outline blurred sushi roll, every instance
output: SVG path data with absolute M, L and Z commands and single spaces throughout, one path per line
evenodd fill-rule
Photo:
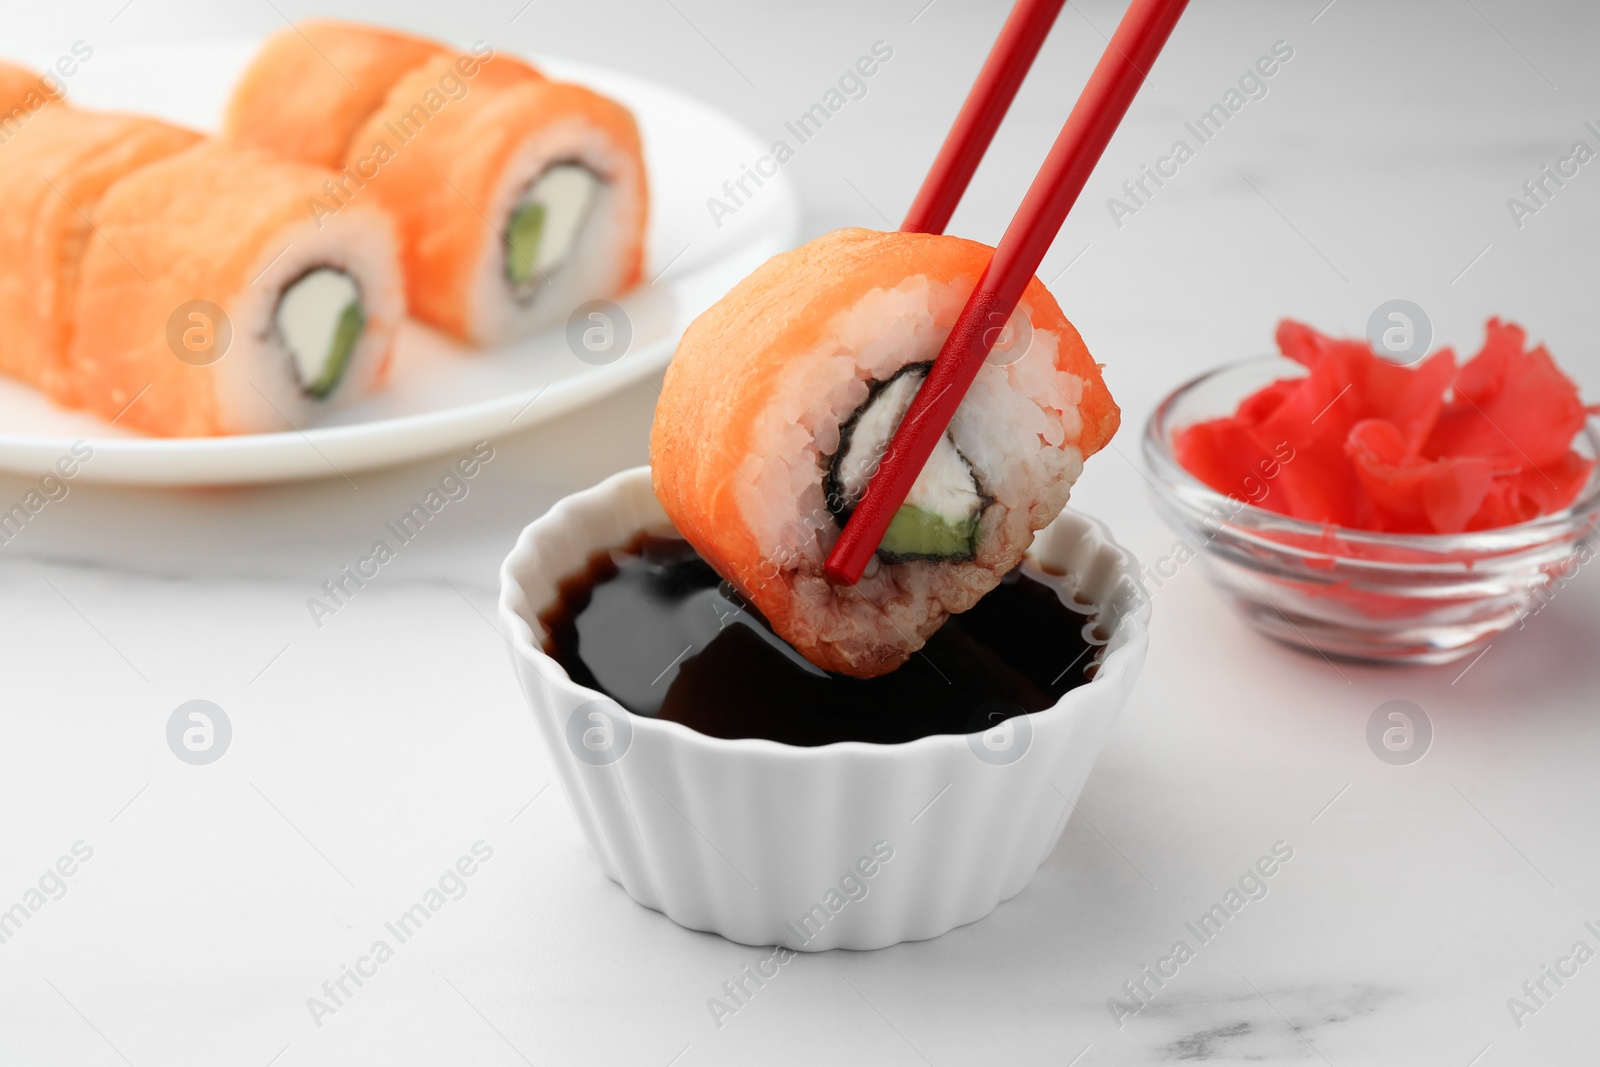
M 904 663 L 949 616 L 970 608 L 1019 562 L 1035 534 L 1059 515 L 1086 458 L 1106 445 L 1121 416 L 1080 337 L 1043 284 L 1035 278 L 918 479 L 858 586 L 834 586 L 822 565 L 994 250 L 956 237 L 857 230 L 836 231 L 768 261 L 689 326 L 669 367 L 655 416 L 650 447 L 655 492 L 676 528 L 792 646 L 825 669 L 868 678 Z
M 342 167 L 353 134 L 381 104 L 396 79 L 445 50 L 436 43 L 389 30 L 326 19 L 312 19 L 281 30 L 268 39 L 244 73 L 230 101 L 225 120 L 226 135 L 284 157 L 336 170 Z
M 155 435 L 194 436 L 294 430 L 376 389 L 383 379 L 395 334 L 405 310 L 393 223 L 376 205 L 355 205 L 318 225 L 306 216 L 305 201 L 321 188 L 329 173 L 226 142 L 208 141 L 131 173 L 108 189 L 94 214 L 96 233 L 82 259 L 68 369 L 78 386 L 77 404 Z
M 340 171 L 308 207 L 319 221 L 360 200 L 377 200 L 399 223 L 410 308 L 414 316 L 462 339 L 480 344 L 500 343 L 562 320 L 580 303 L 619 294 L 639 281 L 647 210 L 646 180 L 639 133 L 630 111 L 615 102 L 578 86 L 549 81 L 527 64 L 479 43 L 468 52 L 366 26 L 317 19 L 271 38 L 243 76 L 228 111 L 227 136 L 285 156 Z
M 227 137 L 257 146 L 280 156 L 337 170 L 343 167 L 357 131 L 384 102 L 396 82 L 421 65 L 434 60 L 478 66 L 475 56 L 459 57 L 441 43 L 374 26 L 328 19 L 310 19 L 279 31 L 267 40 L 237 84 L 224 120 Z M 495 57 L 493 64 L 483 64 L 484 83 L 542 79 L 534 68 L 511 57 Z
M 456 67 L 450 59 L 425 64 L 396 83 L 383 106 L 354 137 L 349 170 L 370 177 L 367 187 L 395 216 L 401 233 L 409 303 L 414 315 L 461 338 L 484 344 L 503 342 L 561 320 L 586 300 L 615 295 L 638 282 L 647 212 L 646 178 L 638 129 L 628 109 L 580 86 L 544 80 L 519 80 L 471 88 L 461 79 L 457 98 L 441 97 Z
M 74 311 L 82 261 L 94 238 L 92 219 L 110 186 L 145 166 L 188 149 L 202 139 L 199 134 L 153 119 L 130 115 L 93 113 L 62 106 L 42 108 L 4 147 L 0 163 L 0 245 L 0 317 L 0 373 L 38 387 L 62 404 L 75 405 L 79 381 L 67 362 L 74 328 Z

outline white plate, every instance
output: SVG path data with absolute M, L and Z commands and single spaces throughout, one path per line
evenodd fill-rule
M 631 321 L 633 339 L 625 355 L 608 365 L 592 366 L 571 353 L 562 328 L 489 350 L 470 350 L 421 325 L 409 322 L 400 333 L 391 382 L 383 393 L 335 414 L 317 426 L 277 433 L 205 438 L 150 438 L 120 429 L 93 415 L 59 409 L 30 387 L 0 378 L 0 469 L 37 475 L 84 439 L 95 451 L 78 476 L 85 481 L 173 486 L 254 483 L 343 475 L 411 460 L 531 426 L 621 389 L 666 364 L 686 324 L 766 259 L 796 243 L 799 201 L 786 175 L 771 178 L 719 228 L 705 203 L 765 149 L 730 117 L 675 91 L 616 71 L 551 58 L 532 57 L 551 76 L 586 84 L 630 106 L 640 122 L 650 183 L 651 213 L 643 286 L 617 301 Z M 70 98 L 81 106 L 143 111 L 206 130 L 216 130 L 230 88 L 257 46 L 251 43 L 98 51 L 68 83 Z

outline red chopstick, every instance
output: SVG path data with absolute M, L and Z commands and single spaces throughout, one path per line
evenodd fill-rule
M 1006 323 L 1186 5 L 1188 0 L 1133 0 L 944 345 L 825 564 L 825 574 L 832 582 L 850 585 L 858 581 Z
M 1066 0 L 1017 0 L 900 229 L 905 232 L 942 234 Z

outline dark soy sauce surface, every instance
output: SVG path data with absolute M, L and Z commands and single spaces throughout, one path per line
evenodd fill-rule
M 544 649 L 580 684 L 604 693 L 635 714 L 677 721 L 707 735 L 725 739 L 760 738 L 806 747 L 845 741 L 897 743 L 932 734 L 968 733 L 988 729 L 1012 715 L 1045 709 L 1092 677 L 1104 637 L 1095 631 L 1093 607 L 1074 603 L 1066 581 L 1025 562 L 968 612 L 951 617 L 906 664 L 890 674 L 866 680 L 825 672 L 796 653 L 682 538 L 669 531 L 642 534 L 623 549 L 595 554 L 584 571 L 561 583 L 557 602 L 540 617 L 548 634 Z

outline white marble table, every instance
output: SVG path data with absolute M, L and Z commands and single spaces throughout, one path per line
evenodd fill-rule
M 1600 949 L 1600 868 L 1596 844 L 1600 596 L 1588 572 L 1468 670 L 1338 670 L 1253 637 L 1191 567 L 1157 592 L 1151 659 L 1060 843 L 1029 888 L 984 921 L 927 943 L 801 958 L 719 1029 L 704 1002 L 759 951 L 679 929 L 602 879 L 559 792 L 491 622 L 496 566 L 519 528 L 563 493 L 644 458 L 653 384 L 505 441 L 470 492 L 339 613 L 314 626 L 305 601 L 443 473 L 450 456 L 355 479 L 237 491 L 137 492 L 78 485 L 0 554 L 0 907 L 65 886 L 0 947 L 0 1064 L 22 1065 L 323 1064 L 1147 1063 L 1161 1061 L 1480 1065 L 1594 1062 L 1600 962 L 1587 962 L 1517 1021 L 1506 1005 L 1581 941 Z M 1593 6 L 1492 0 L 1407 4 L 1298 2 L 1194 5 L 1042 271 L 1100 358 L 1128 419 L 1116 448 L 1094 462 L 1074 498 L 1147 560 L 1172 545 L 1145 498 L 1135 438 L 1160 390 L 1217 361 L 1265 349 L 1280 314 L 1355 333 L 1380 301 L 1403 296 L 1427 308 L 1439 336 L 1471 350 L 1489 313 L 1518 317 L 1600 398 L 1594 235 L 1600 222 L 1600 164 L 1587 166 L 1518 229 L 1505 202 L 1600 120 Z M 878 39 L 895 50 L 879 77 L 788 164 L 805 193 L 809 234 L 846 224 L 889 226 L 902 210 L 1003 14 L 1003 4 L 946 0 L 761 7 L 714 0 L 474 0 L 454 4 L 332 1 L 323 9 L 627 66 L 713 101 L 773 138 Z M 1120 11 L 1088 0 L 1070 7 L 952 229 L 994 241 Z M 81 38 L 99 49 L 266 32 L 310 4 L 97 0 L 7 16 L 6 50 L 46 62 Z M 1251 904 L 1120 1027 L 1106 1005 L 1279 840 L 1294 854 Z M 1106 204 L 1278 40 L 1294 50 L 1266 87 L 1119 227 Z M 306 1005 L 478 841 L 493 854 L 430 923 L 320 1019 Z M 1436 729 L 1431 752 L 1411 767 L 1381 763 L 1363 740 L 1369 713 L 1393 697 L 1421 704 Z M 169 715 L 191 698 L 224 707 L 234 731 L 226 756 L 207 767 L 180 763 L 164 739 Z M 4 478 L 0 499 L 19 497 L 26 482 Z

